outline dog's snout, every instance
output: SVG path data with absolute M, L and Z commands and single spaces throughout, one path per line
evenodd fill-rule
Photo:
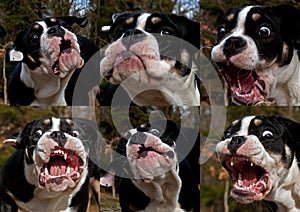
M 47 32 L 48 35 L 54 36 L 63 37 L 65 33 L 65 31 L 61 26 L 57 25 L 56 26 L 50 27 Z
M 54 141 L 58 142 L 58 144 L 62 147 L 64 147 L 65 142 L 66 144 L 67 139 L 63 132 L 59 131 L 53 131 L 50 135 L 50 136 Z
M 245 143 L 246 139 L 244 136 L 235 136 L 235 138 L 234 136 L 228 145 L 228 150 L 232 153 L 236 153 L 237 150 Z
M 224 45 L 223 52 L 226 57 L 226 58 L 230 58 L 232 56 L 236 55 L 240 53 L 247 48 L 247 43 L 243 38 L 239 37 L 231 37 L 226 40 Z
M 147 137 L 148 136 L 144 133 L 142 132 L 138 132 L 134 134 L 133 134 L 130 139 L 130 143 L 135 144 L 144 144 Z
M 126 31 L 125 32 L 122 37 L 122 41 L 123 45 L 127 47 L 127 48 L 136 43 L 141 41 L 142 39 L 146 37 L 146 34 L 141 31 L 142 30 L 136 29 L 129 29 Z

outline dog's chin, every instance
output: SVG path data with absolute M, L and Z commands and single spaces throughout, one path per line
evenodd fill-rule
M 56 148 L 52 149 L 49 157 L 49 160 L 45 161 L 40 169 L 39 180 L 39 184 L 41 188 L 44 188 L 49 191 L 55 191 L 53 192 L 63 191 L 67 189 L 76 187 L 82 176 L 84 171 L 85 165 L 84 159 L 83 159 L 74 151 L 62 148 Z
M 219 64 L 220 68 L 221 68 L 221 72 L 230 88 L 231 96 L 233 102 L 238 105 L 255 105 L 260 103 L 266 101 L 266 97 L 268 96 L 268 83 L 263 78 L 259 76 L 255 70 L 247 70 L 239 68 L 235 66 L 231 63 L 225 64 Z
M 242 157 L 229 157 L 225 159 L 222 163 L 223 166 L 228 172 L 232 181 L 233 189 L 232 187 L 231 196 L 239 202 L 245 204 L 264 199 L 270 190 L 270 173 L 265 169 L 261 166 L 256 164 L 255 162 L 248 158 Z

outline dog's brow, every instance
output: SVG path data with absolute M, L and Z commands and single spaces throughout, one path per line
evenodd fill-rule
M 49 125 L 51 122 L 51 120 L 49 119 L 47 119 L 43 121 L 44 126 L 45 125 Z
M 231 21 L 233 21 L 235 15 L 234 14 L 234 13 L 230 14 L 226 17 L 226 20 L 230 22 Z
M 239 120 L 236 120 L 232 122 L 232 126 L 236 126 L 239 122 Z
M 133 23 L 134 19 L 134 17 L 131 17 L 127 19 L 125 23 L 128 24 L 128 25 Z
M 262 16 L 258 13 L 254 13 L 252 16 L 252 18 L 254 21 L 258 21 L 261 17 Z
M 157 23 L 161 22 L 161 18 L 157 17 L 153 17 L 151 20 L 151 21 L 153 24 L 157 24 Z
M 41 28 L 41 27 L 37 22 L 33 27 L 33 29 L 37 30 Z
M 263 121 L 259 119 L 255 119 L 254 122 L 255 125 L 257 126 L 261 126 L 263 122 Z
M 72 125 L 73 123 L 74 122 L 70 119 L 66 119 L 66 123 L 69 125 Z

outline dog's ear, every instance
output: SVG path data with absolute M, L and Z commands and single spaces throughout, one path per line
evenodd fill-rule
M 8 138 L 3 141 L 4 144 L 7 144 L 13 146 L 15 148 L 17 148 L 17 143 L 18 137 L 20 133 L 21 132 L 17 132 L 15 133 Z
M 63 21 L 69 25 L 70 27 L 74 25 L 75 24 L 79 25 L 82 28 L 86 26 L 88 22 L 88 21 L 87 17 L 83 17 L 69 16 L 65 16 L 63 17 L 57 17 L 57 19 L 59 19 Z
M 8 48 L 6 55 L 6 60 L 9 62 L 20 62 L 23 60 L 23 56 L 24 57 L 22 52 L 20 51 L 18 51 L 13 48 L 9 49 Z
M 273 12 L 275 13 L 276 17 L 281 17 L 283 23 L 281 24 L 282 30 L 281 30 L 284 34 L 283 40 L 292 41 L 296 49 L 300 49 L 300 26 L 299 22 L 300 18 L 300 10 L 290 5 L 282 4 L 277 6 L 272 7 Z

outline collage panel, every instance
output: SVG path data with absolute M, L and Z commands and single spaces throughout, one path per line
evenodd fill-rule
M 0 66 L 2 70 L 0 82 L 0 137 L 0 212 L 34 211 L 75 211 L 82 212 L 107 211 L 120 212 L 143 211 L 147 212 L 158 211 L 167 212 L 200 211 L 200 134 L 200 88 L 199 66 L 200 44 L 200 1 L 119 1 L 39 1 L 24 2 L 3 0 L 0 4 L 0 11 L 3 15 L 0 19 Z
M 298 42 L 300 30 L 300 6 L 298 2 L 292 1 L 211 1 L 201 0 L 200 11 L 201 41 L 200 74 L 201 84 L 200 89 L 201 95 L 200 118 L 200 186 L 201 190 L 200 201 L 200 211 L 300 211 L 298 184 L 299 173 L 298 156 L 299 99 L 299 47 Z

